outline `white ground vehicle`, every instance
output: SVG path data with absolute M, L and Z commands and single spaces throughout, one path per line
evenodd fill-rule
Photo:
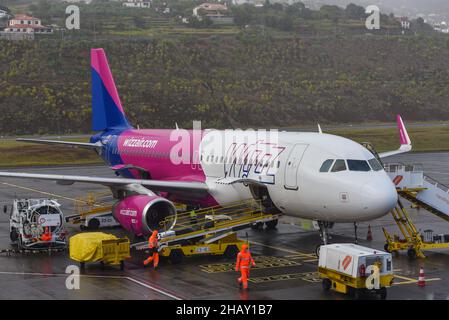
M 386 288 L 392 285 L 393 279 L 393 267 L 391 254 L 378 250 L 361 246 L 354 244 L 346 243 L 344 244 L 334 244 L 321 246 L 319 256 L 319 275 L 323 280 L 322 284 L 325 291 L 333 290 L 338 292 L 351 294 L 358 298 L 364 293 L 378 293 L 382 299 L 385 299 L 387 294 Z
M 60 209 L 60 205 L 57 200 L 49 199 L 15 199 L 10 212 L 10 238 L 12 242 L 17 244 L 19 249 L 37 249 L 60 248 L 66 247 L 67 243 L 66 238 L 66 233 L 63 224 L 63 214 Z M 4 211 L 7 212 L 7 207 L 5 206 Z
M 86 216 L 84 221 L 81 225 L 80 228 L 83 230 L 97 230 L 100 228 L 104 228 L 120 226 L 120 224 L 116 221 L 111 212 L 107 213 L 104 213 L 94 214 Z

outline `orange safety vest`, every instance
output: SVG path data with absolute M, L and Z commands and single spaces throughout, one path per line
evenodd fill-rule
M 250 263 L 251 264 L 255 267 L 255 263 L 250 253 L 248 252 L 242 252 L 242 251 L 238 253 L 237 258 L 236 269 L 243 268 L 249 268 Z
M 151 236 L 149 240 L 149 248 L 151 249 L 156 248 L 158 243 L 157 238 L 158 237 L 155 237 Z

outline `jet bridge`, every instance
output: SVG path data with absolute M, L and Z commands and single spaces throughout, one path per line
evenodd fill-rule
M 444 220 L 449 221 L 449 187 L 424 174 L 423 166 L 419 164 L 408 165 L 400 163 L 391 163 L 384 166 L 387 173 L 391 178 L 397 189 L 399 196 L 409 201 L 415 206 L 419 208 L 423 208 Z M 407 254 L 412 258 L 419 257 L 424 258 L 425 256 L 422 251 L 428 249 L 449 248 L 449 235 L 439 234 L 435 235 L 432 230 L 425 230 L 423 235 L 419 233 L 409 215 L 399 200 L 397 207 L 391 212 L 404 238 L 401 238 L 396 235 L 392 236 L 383 228 L 387 242 L 384 248 L 388 251 L 392 251 L 407 250 Z

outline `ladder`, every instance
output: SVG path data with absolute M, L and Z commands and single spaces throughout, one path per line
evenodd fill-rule
M 425 258 L 425 256 L 422 251 L 423 245 L 423 240 L 420 234 L 416 228 L 408 213 L 402 204 L 400 200 L 398 200 L 398 204 L 391 212 L 392 215 L 400 231 L 404 237 L 404 239 L 400 239 L 397 235 L 391 236 L 383 226 L 382 229 L 386 239 L 386 243 L 384 249 L 389 252 L 396 252 L 400 250 L 408 250 L 407 254 L 412 258 L 416 257 Z
M 387 173 L 395 184 L 399 196 L 407 200 L 418 208 L 422 208 L 444 220 L 449 222 L 449 188 L 434 179 L 424 175 L 422 165 L 407 165 L 400 163 L 392 163 L 384 166 Z M 449 235 L 442 235 L 434 237 L 432 230 L 425 230 L 426 236 L 426 240 L 419 232 L 415 226 L 408 213 L 400 201 L 398 201 L 398 205 L 391 213 L 398 227 L 404 238 L 395 235 L 392 237 L 383 227 L 383 231 L 386 238 L 385 250 L 392 252 L 396 252 L 400 250 L 406 250 L 409 257 L 414 258 L 416 257 L 425 258 L 423 251 L 429 249 L 449 248 Z

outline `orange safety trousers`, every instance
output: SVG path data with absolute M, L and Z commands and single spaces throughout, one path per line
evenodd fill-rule
M 155 269 L 158 265 L 159 261 L 159 256 L 158 252 L 154 252 L 151 256 L 144 261 L 144 264 L 145 266 L 149 264 L 153 261 L 153 266 Z
M 243 266 L 240 268 L 241 276 L 242 277 L 238 278 L 238 282 L 243 284 L 243 288 L 246 289 L 248 288 L 248 280 L 250 271 L 249 267 L 243 267 Z

